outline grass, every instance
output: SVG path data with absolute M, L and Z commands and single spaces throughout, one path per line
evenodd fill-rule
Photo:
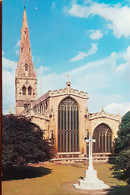
M 111 165 L 107 163 L 100 163 L 94 164 L 94 167 L 97 171 L 99 179 L 103 180 L 106 184 L 107 184 L 112 187 L 109 191 L 103 192 L 93 191 L 95 192 L 87 192 L 83 190 L 76 190 L 73 186 L 74 183 L 78 183 L 78 180 L 85 176 L 85 170 L 87 169 L 87 165 L 83 164 L 64 164 L 46 163 L 42 163 L 44 164 L 39 164 L 31 166 L 22 170 L 17 170 L 13 173 L 9 173 L 12 174 L 12 178 L 10 175 L 10 180 L 2 182 L 2 195 L 68 195 L 95 194 L 95 195 L 103 193 L 108 194 L 127 194 L 129 190 L 125 182 L 123 182 L 119 181 L 114 178 L 113 177 L 110 170 Z

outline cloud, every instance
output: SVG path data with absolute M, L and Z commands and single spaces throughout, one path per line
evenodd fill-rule
M 105 107 L 105 111 L 110 113 L 117 114 L 119 110 L 117 106 L 112 109 L 111 110 L 109 105 L 113 104 L 113 102 L 116 102 L 116 104 L 124 105 L 124 107 L 119 106 L 121 115 L 125 114 L 128 109 L 128 106 L 126 110 L 126 105 L 130 106 L 129 105 L 129 102 L 126 98 L 126 94 L 123 89 L 119 90 L 116 89 L 118 89 L 120 85 L 120 81 L 119 76 L 118 78 L 114 71 L 113 73 L 113 65 L 115 68 L 116 69 L 115 63 L 114 65 L 111 63 L 113 62 L 110 55 L 109 57 L 100 60 L 87 63 L 83 66 L 76 68 L 75 68 L 70 71 L 69 70 L 70 75 L 71 87 L 85 92 L 88 92 L 88 95 L 89 99 L 87 104 L 90 112 L 98 112 L 101 110 L 101 106 Z M 66 80 L 66 76 L 67 72 L 65 72 L 61 74 L 56 74 L 55 72 L 51 73 L 49 71 L 46 75 L 45 71 L 44 74 L 38 75 L 38 96 L 39 96 L 47 91 L 66 87 L 65 86 Z M 118 58 L 118 56 L 116 53 L 116 58 Z M 41 69 L 40 67 L 39 71 L 39 73 Z
M 2 57 L 5 53 L 4 50 L 3 52 L 2 50 Z
M 121 6 L 119 3 L 115 5 L 111 5 L 102 3 L 92 3 L 89 5 L 80 5 L 76 3 L 73 3 L 71 8 L 70 9 L 66 7 L 65 6 L 64 13 L 66 13 L 68 15 L 75 16 L 73 17 L 87 18 L 90 16 L 98 15 L 108 21 L 108 28 L 113 30 L 113 34 L 118 38 L 119 38 L 122 36 L 126 37 L 127 39 L 130 35 L 130 27 L 129 23 L 130 19 L 130 7 L 126 6 L 121 7 Z
M 2 57 L 2 65 L 3 69 L 10 70 L 11 71 L 15 71 L 17 64 L 15 61 L 7 59 L 8 58 Z
M 84 4 L 88 4 L 92 3 L 92 0 L 84 0 Z
M 97 52 L 97 44 L 90 44 L 92 45 L 91 49 L 87 52 L 83 52 L 79 51 L 78 55 L 74 57 L 71 59 L 69 60 L 72 62 L 80 60 L 83 60 L 84 58 L 94 54 Z
M 53 1 L 51 6 L 51 10 L 54 10 L 56 6 L 56 2 L 54 1 Z
M 44 66 L 41 65 L 37 70 L 37 74 L 39 75 L 43 74 L 51 69 L 48 68 L 50 67 Z
M 130 46 L 128 46 L 128 47 L 124 53 L 123 54 L 123 58 L 125 62 L 126 63 L 123 63 L 119 64 L 116 68 L 117 73 L 120 74 L 124 79 L 124 76 L 126 80 L 126 78 L 129 79 L 130 79 Z
M 99 30 L 90 30 L 89 33 L 90 31 L 90 35 L 89 35 L 92 40 L 97 40 L 101 39 L 103 35 L 101 31 Z
M 10 60 L 3 57 L 2 60 L 2 69 L 3 67 L 2 74 L 2 97 L 3 109 L 3 113 L 5 114 L 9 113 L 9 108 L 11 105 L 12 110 L 12 112 L 15 104 L 15 72 L 17 64 L 15 61 Z
M 129 111 L 130 111 L 130 102 L 125 103 L 125 102 L 122 104 L 113 103 L 108 105 L 103 109 L 107 112 L 117 114 L 119 112 L 122 116 Z
M 40 59 L 38 57 L 37 62 L 40 62 Z
M 121 110 L 121 114 L 124 114 L 128 110 L 129 106 L 129 99 L 130 95 L 129 86 L 130 84 L 125 75 L 128 71 L 128 66 L 126 71 L 124 73 L 124 77 L 121 81 L 120 72 L 116 70 L 120 65 L 117 60 L 125 60 L 129 61 L 129 46 L 124 52 L 120 53 L 116 53 L 114 52 L 109 56 L 103 59 L 98 60 L 83 64 L 81 64 L 79 68 L 74 68 L 69 71 L 71 84 L 72 88 L 87 92 L 90 99 L 88 101 L 88 107 L 90 112 L 99 112 L 102 104 L 106 111 L 112 113 L 117 114 L 118 110 L 116 106 L 112 108 L 113 102 L 118 105 Z M 7 59 L 3 57 L 3 109 L 4 113 L 8 113 L 10 105 L 13 109 L 15 102 L 15 73 L 17 62 Z M 48 67 L 44 66 L 40 66 L 37 70 L 38 87 L 38 97 L 43 94 L 49 90 L 59 89 L 62 88 L 62 89 L 66 87 L 66 83 L 67 79 L 66 77 L 68 70 L 60 74 L 53 72 Z M 122 104 L 125 107 L 121 107 Z
M 15 50 L 16 56 L 20 55 L 19 54 L 19 50 Z
M 11 105 L 12 111 L 13 111 L 15 103 L 15 78 L 14 80 L 15 76 L 15 72 L 11 72 L 9 71 L 3 70 L 2 81 L 2 97 L 3 113 L 5 114 L 9 113 L 9 108 Z
M 16 43 L 16 47 L 20 47 L 20 40 Z
M 20 55 L 19 54 L 20 41 L 20 40 L 16 43 L 15 50 L 16 56 Z

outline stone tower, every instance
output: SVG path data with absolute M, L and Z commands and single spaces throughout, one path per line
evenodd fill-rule
M 37 99 L 37 77 L 36 70 L 34 70 L 34 68 L 32 60 L 31 49 L 29 37 L 29 31 L 27 22 L 26 11 L 24 6 L 23 23 L 21 31 L 21 38 L 20 47 L 19 60 L 17 64 L 17 66 L 15 78 L 15 114 L 19 114 L 23 111 L 25 107 L 31 103 L 33 101 Z

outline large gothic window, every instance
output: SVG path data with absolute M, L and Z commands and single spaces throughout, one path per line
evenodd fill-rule
M 79 112 L 78 105 L 76 101 L 69 97 L 65 98 L 60 104 L 58 108 L 58 151 L 61 152 L 75 152 L 79 151 Z
M 105 124 L 101 124 L 94 130 L 93 137 L 96 141 L 97 142 L 93 143 L 93 153 L 111 153 L 112 151 L 112 133 L 110 128 Z
M 32 93 L 32 89 L 29 85 L 28 90 L 28 95 L 31 95 Z
M 25 95 L 26 95 L 26 87 L 24 85 L 22 89 L 22 94 Z

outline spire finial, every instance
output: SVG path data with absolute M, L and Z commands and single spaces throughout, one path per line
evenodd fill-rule
M 70 77 L 70 74 L 68 72 L 66 76 L 67 76 L 67 82 L 71 82 L 69 81 Z
M 101 112 L 104 112 L 103 105 L 101 107 Z
M 24 9 L 24 11 L 26 7 L 25 6 L 25 0 L 23 0 Z
M 25 8 L 25 4 L 24 2 L 24 7 L 23 20 L 23 28 L 28 28 L 27 21 L 26 12 Z
M 66 87 L 69 93 L 71 87 L 70 76 L 68 72 L 66 76 L 67 76 L 67 78 Z

